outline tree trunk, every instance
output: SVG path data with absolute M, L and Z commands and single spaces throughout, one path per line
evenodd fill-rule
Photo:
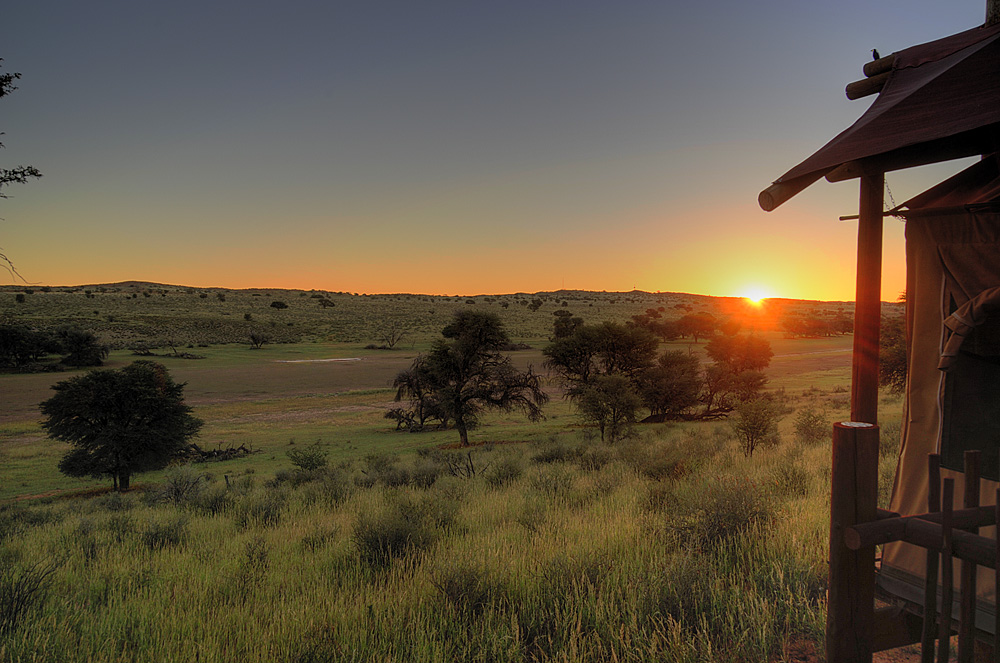
M 129 489 L 130 475 L 127 473 L 120 473 L 118 476 L 118 492 L 127 492 Z
M 456 427 L 460 435 L 461 445 L 463 447 L 469 446 L 468 432 L 464 419 L 460 417 L 456 417 Z

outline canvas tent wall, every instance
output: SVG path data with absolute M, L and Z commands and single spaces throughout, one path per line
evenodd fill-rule
M 956 510 L 964 490 L 963 451 L 976 449 L 982 451 L 982 476 L 980 491 L 985 504 L 993 504 L 1000 468 L 1000 169 L 994 154 L 904 204 L 906 224 L 907 280 L 907 317 L 906 322 L 908 377 L 904 406 L 901 449 L 890 509 L 905 515 L 926 512 L 928 488 L 927 453 L 941 453 L 942 476 L 956 479 Z M 878 584 L 886 592 L 921 604 L 926 550 L 904 543 L 892 543 L 885 548 Z M 977 627 L 993 632 L 994 571 L 983 568 L 977 577 L 979 604 Z M 995 536 L 991 527 L 982 534 Z

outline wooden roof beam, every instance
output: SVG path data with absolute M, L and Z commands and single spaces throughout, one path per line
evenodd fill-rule
M 955 136 L 936 140 L 928 143 L 902 148 L 894 151 L 844 163 L 825 174 L 828 182 L 838 182 L 858 178 L 869 173 L 888 172 L 989 153 L 995 151 L 994 137 L 987 127 Z

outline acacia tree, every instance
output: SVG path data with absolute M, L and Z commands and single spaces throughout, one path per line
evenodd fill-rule
M 73 477 L 110 477 L 116 490 L 128 491 L 132 474 L 164 468 L 169 461 L 201 427 L 202 422 L 190 414 L 192 410 L 183 401 L 183 384 L 173 382 L 164 365 L 140 359 L 121 369 L 92 371 L 57 383 L 52 387 L 57 393 L 41 404 L 41 412 L 47 418 L 41 423 L 51 438 L 69 443 L 74 447 L 59 462 L 60 472 Z
M 639 382 L 639 393 L 643 403 L 650 411 L 650 416 L 643 422 L 662 422 L 667 420 L 680 418 L 684 412 L 698 403 L 703 384 L 698 356 L 680 351 L 668 351 L 661 355 L 654 366 L 646 370 L 641 374 Z
M 463 446 L 469 446 L 468 431 L 477 425 L 480 413 L 488 408 L 504 411 L 522 410 L 533 422 L 542 418 L 542 406 L 549 398 L 541 389 L 540 377 L 529 368 L 524 372 L 517 370 L 508 357 L 501 353 L 510 342 L 497 315 L 487 311 L 463 310 L 442 331 L 443 338 L 435 342 L 430 352 L 417 358 L 409 371 L 419 379 L 425 395 L 433 401 L 440 417 L 454 422 Z
M 580 393 L 576 399 L 577 405 L 585 420 L 595 423 L 599 428 L 602 441 L 614 442 L 630 433 L 636 418 L 636 413 L 642 404 L 629 379 L 619 374 L 597 375 Z
M 33 178 L 38 178 L 43 175 L 33 166 L 18 165 L 13 168 L 0 168 L 0 198 L 7 198 L 2 188 L 11 184 L 22 184 Z M 17 89 L 13 82 L 20 78 L 20 73 L 0 73 L 0 99 Z M 0 251 L 0 261 L 12 275 L 19 276 L 11 260 Z M 4 59 L 0 58 L 0 68 Z M 4 144 L 0 142 L 0 149 Z M 1 137 L 4 132 L 0 132 Z
M 705 406 L 702 416 L 706 418 L 724 416 L 742 403 L 755 399 L 766 384 L 767 379 L 763 371 L 769 364 L 773 354 L 768 340 L 751 334 L 738 334 L 730 336 L 723 335 L 714 337 L 705 347 L 706 352 L 715 363 L 705 368 L 704 390 L 701 399 Z

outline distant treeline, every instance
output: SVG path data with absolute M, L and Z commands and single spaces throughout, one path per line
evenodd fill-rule
M 92 332 L 69 326 L 60 327 L 54 330 L 38 330 L 18 325 L 0 325 L 0 370 L 23 372 L 33 372 L 47 370 L 58 370 L 60 365 L 77 367 L 88 366 L 101 366 L 108 353 L 108 347 L 101 344 Z

